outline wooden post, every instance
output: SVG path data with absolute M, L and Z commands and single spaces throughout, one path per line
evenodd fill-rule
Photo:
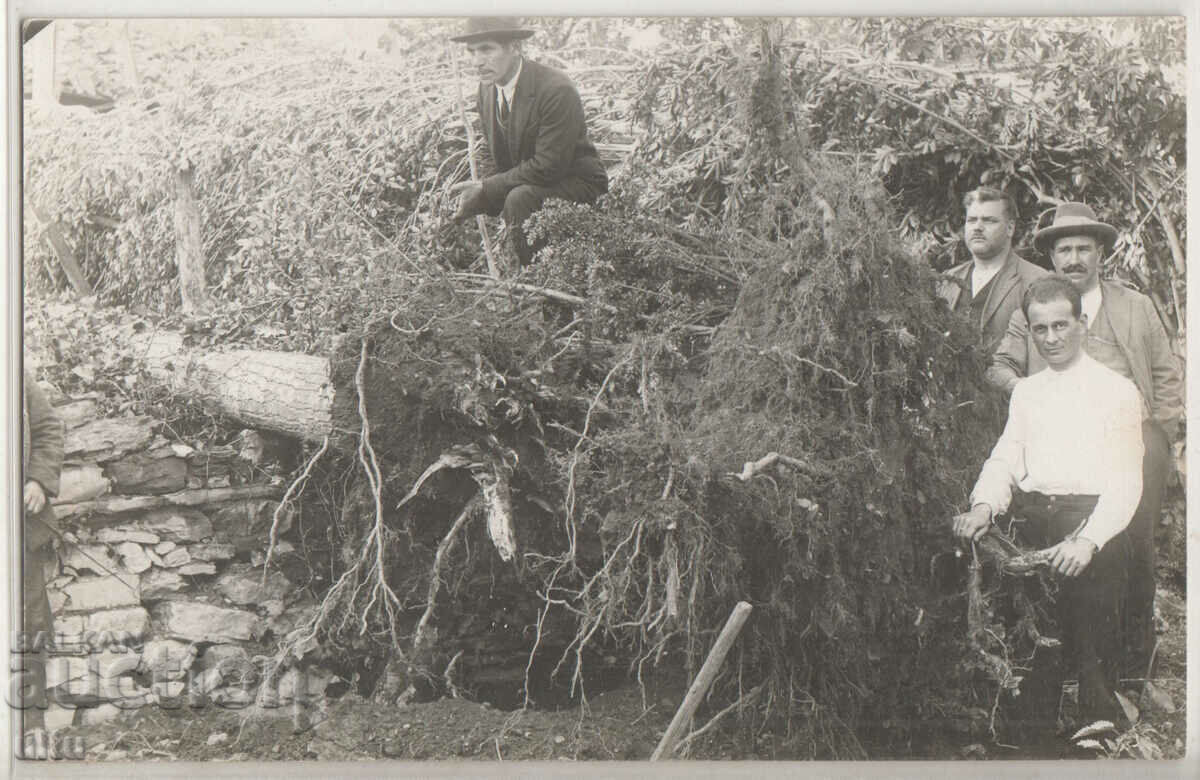
M 739 634 L 752 609 L 750 604 L 743 601 L 736 605 L 719 635 L 674 717 L 649 760 L 656 761 L 671 755 L 675 746 L 713 682 L 729 650 Z
M 90 296 L 94 292 L 83 271 L 75 255 L 72 251 L 58 223 L 48 219 L 44 213 L 27 197 L 26 201 L 35 219 L 41 226 L 56 254 L 71 286 L 80 297 Z
M 194 170 L 189 164 L 188 167 L 175 169 L 176 196 L 174 222 L 176 246 L 176 257 L 183 311 L 186 316 L 201 314 L 207 307 L 207 296 L 205 288 L 205 272 L 201 238 L 201 218 L 194 191 Z
M 60 91 L 56 71 L 56 33 L 57 25 L 51 23 L 32 39 L 29 44 L 32 49 L 33 71 L 32 99 L 36 105 L 58 104 Z
M 467 152 L 472 181 L 479 181 L 478 173 L 474 153 L 474 129 L 466 111 L 461 80 L 461 70 L 457 53 L 453 57 L 455 68 L 455 80 L 458 93 L 458 108 L 467 133 Z M 476 223 L 482 237 L 489 274 L 494 278 L 500 278 L 502 274 L 495 258 L 484 215 L 476 215 Z

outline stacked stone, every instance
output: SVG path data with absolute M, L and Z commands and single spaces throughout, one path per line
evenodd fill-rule
M 298 683 L 296 670 L 281 669 L 265 681 L 263 671 L 282 637 L 307 622 L 317 607 L 274 566 L 264 574 L 265 556 L 282 486 L 270 477 L 261 435 L 244 430 L 234 445 L 199 450 L 156 433 L 152 417 L 96 418 L 96 401 L 86 398 L 62 403 L 57 410 L 67 426 L 62 484 L 54 505 L 64 529 L 47 582 L 55 623 L 54 645 L 47 672 L 51 703 L 46 720 L 52 728 L 74 722 L 87 724 L 144 706 L 244 706 L 254 701 L 290 704 L 300 691 L 311 698 L 327 685 L 328 675 L 307 673 Z M 281 511 L 277 535 L 290 531 L 291 515 Z M 294 551 L 285 538 L 275 544 L 276 557 Z M 268 681 L 270 691 L 258 691 Z

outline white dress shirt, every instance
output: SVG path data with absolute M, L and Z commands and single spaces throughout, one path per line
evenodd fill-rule
M 1098 502 L 1078 535 L 1092 541 L 1099 549 L 1127 526 L 1139 502 L 1142 485 L 1142 404 L 1135 384 L 1083 353 L 1075 364 L 1061 372 L 1049 367 L 1017 382 L 1011 396 L 1007 426 L 982 469 L 971 495 L 971 504 L 988 503 L 995 517 L 1008 509 L 1014 488 L 1051 495 L 1098 495 Z
M 977 260 L 974 263 L 971 274 L 972 282 L 972 298 L 976 297 L 979 293 L 998 273 L 1003 266 L 1003 262 L 1004 258 L 1000 258 L 1000 261 L 985 265 Z
M 1096 321 L 1102 304 L 1102 296 L 1100 287 L 1097 285 L 1091 290 L 1081 294 L 1081 312 L 1086 315 L 1089 328 L 1090 329 Z
M 498 85 L 497 90 L 497 111 L 501 112 L 506 102 L 511 113 L 515 91 L 523 66 L 523 57 L 519 62 L 517 70 L 509 81 L 502 85 Z

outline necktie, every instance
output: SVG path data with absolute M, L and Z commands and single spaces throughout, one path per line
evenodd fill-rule
M 508 101 L 503 91 L 501 91 L 500 94 L 501 104 L 499 118 L 500 116 L 500 121 L 503 125 L 507 125 L 510 113 Z

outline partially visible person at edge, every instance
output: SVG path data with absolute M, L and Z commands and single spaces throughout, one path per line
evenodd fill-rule
M 588 136 L 582 103 L 578 91 L 564 73 L 522 57 L 521 42 L 535 32 L 520 26 L 518 19 L 503 17 L 472 17 L 467 20 L 464 33 L 450 40 L 466 44 L 480 82 L 477 99 L 485 142 L 478 170 L 480 181 L 459 182 L 449 190 L 462 195 L 456 222 L 480 214 L 502 216 L 519 264 L 528 264 L 536 249 L 527 242 L 523 227 L 526 219 L 552 197 L 589 204 L 608 190 L 607 174 Z
M 1115 695 L 1123 653 L 1119 632 L 1129 553 L 1127 530 L 1141 491 L 1141 399 L 1133 382 L 1090 357 L 1083 346 L 1088 337 L 1087 315 L 1083 313 L 1079 292 L 1066 276 L 1054 275 L 1031 283 L 1021 303 L 1035 348 L 1049 369 L 1019 380 L 1013 387 L 1006 426 L 980 473 L 970 497 L 971 509 L 953 518 L 953 533 L 963 540 L 977 541 L 1002 518 L 1024 544 L 1050 551 L 1050 569 L 1058 581 L 1054 610 L 1060 647 L 1038 646 L 1012 709 L 1013 738 L 1040 757 L 1062 756 L 1069 747 L 1055 738 L 1064 679 L 1077 678 L 1080 726 L 1102 720 L 1123 725 L 1123 711 Z
M 1143 493 L 1129 529 L 1133 558 L 1130 571 L 1126 625 L 1122 628 L 1128 664 L 1122 673 L 1129 679 L 1149 679 L 1156 641 L 1154 619 L 1155 577 L 1154 529 L 1160 520 L 1167 473 L 1170 466 L 1170 445 L 1183 412 L 1182 377 L 1168 337 L 1150 298 L 1113 281 L 1100 280 L 1100 263 L 1116 241 L 1117 229 L 1098 221 L 1092 209 L 1081 203 L 1064 203 L 1056 208 L 1052 224 L 1034 234 L 1036 247 L 1050 256 L 1055 268 L 1078 285 L 1089 324 L 1085 350 L 1094 359 L 1135 382 L 1143 401 Z M 1032 375 L 1046 365 L 1033 346 L 1026 319 L 1019 310 L 1013 315 L 987 375 L 990 383 L 1008 393 L 1022 376 Z
M 22 758 L 47 759 L 48 742 L 44 727 L 44 711 L 48 704 L 46 697 L 46 650 L 53 628 L 51 611 L 46 591 L 43 566 L 52 554 L 50 544 L 56 525 L 49 499 L 58 493 L 63 456 L 64 438 L 63 424 L 32 377 L 26 371 L 24 375 L 22 400 L 23 448 L 23 474 L 22 636 L 13 648 L 21 652 L 21 679 L 17 704 L 21 716 Z
M 965 194 L 963 201 L 965 219 L 963 238 L 972 259 L 952 267 L 944 275 L 937 294 L 955 311 L 965 314 L 978 326 L 983 348 L 990 354 L 1000 342 L 1013 312 L 1019 308 L 1021 299 L 1029 283 L 1048 274 L 1046 270 L 1025 260 L 1016 253 L 1012 243 L 1018 217 L 1015 201 L 1007 192 L 982 186 Z

